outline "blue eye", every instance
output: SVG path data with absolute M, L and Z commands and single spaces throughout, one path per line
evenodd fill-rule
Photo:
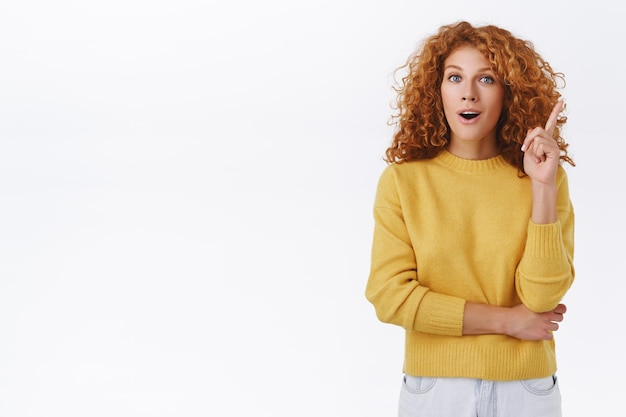
M 461 81 L 461 77 L 457 75 L 450 75 L 448 78 L 450 81 L 456 83 Z
M 493 78 L 489 76 L 484 76 L 480 78 L 480 82 L 486 83 L 489 84 L 493 84 L 495 82 L 494 78 Z

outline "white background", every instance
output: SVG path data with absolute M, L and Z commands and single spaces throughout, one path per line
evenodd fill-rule
M 564 132 L 578 166 L 568 170 L 577 217 L 576 282 L 566 299 L 569 309 L 557 339 L 564 416 L 621 414 L 625 365 L 623 350 L 624 273 L 623 130 L 626 62 L 624 13 L 616 10 L 612 1 L 439 2 L 399 1 L 274 1 L 21 0 L 0 4 L 0 416 L 394 416 L 400 384 L 403 340 L 400 328 L 378 322 L 363 294 L 368 273 L 374 190 L 391 133 L 392 74 L 421 40 L 443 24 L 461 20 L 497 24 L 532 42 L 556 70 L 565 72 L 569 121 Z

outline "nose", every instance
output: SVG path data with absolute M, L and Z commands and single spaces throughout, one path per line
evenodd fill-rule
M 477 101 L 477 95 L 476 86 L 471 83 L 468 83 L 462 88 L 466 90 L 462 97 L 463 102 L 464 101 L 469 101 L 473 102 Z

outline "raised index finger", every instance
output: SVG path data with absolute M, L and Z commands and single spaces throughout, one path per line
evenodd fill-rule
M 559 113 L 563 110 L 564 105 L 564 101 L 557 101 L 546 123 L 545 128 L 546 132 L 551 136 L 553 133 L 556 126 L 557 121 Z

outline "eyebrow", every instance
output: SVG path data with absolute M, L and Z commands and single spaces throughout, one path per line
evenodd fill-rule
M 456 69 L 462 71 L 463 71 L 463 67 L 462 69 L 461 67 L 456 65 L 451 64 L 444 67 L 444 70 L 450 69 Z M 477 70 L 477 72 L 484 72 L 488 71 L 492 72 L 493 70 L 489 67 L 485 67 Z

